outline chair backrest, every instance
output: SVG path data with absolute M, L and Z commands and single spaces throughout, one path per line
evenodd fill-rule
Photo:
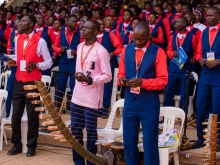
M 51 77 L 53 77 L 53 73 L 56 72 L 60 71 L 59 70 L 59 66 L 55 66 L 57 67 L 53 67 L 51 70 Z
M 119 99 L 121 100 L 116 101 L 113 106 L 110 113 L 107 123 L 105 129 L 112 129 L 112 126 L 114 118 L 115 118 L 117 109 L 121 107 L 124 107 L 124 99 Z M 121 121 L 119 130 L 122 130 L 122 119 Z
M 6 110 L 5 103 L 8 96 L 8 92 L 5 90 L 0 89 L 0 120 L 5 117 L 6 117 Z
M 163 133 L 165 133 L 170 130 L 174 128 L 175 123 L 175 119 L 178 118 L 182 119 L 181 120 L 180 137 L 179 143 L 180 142 L 181 144 L 181 138 L 183 125 L 185 120 L 185 113 L 181 108 L 173 107 L 161 107 L 160 110 L 160 116 L 163 116 L 164 118 L 164 122 Z
M 51 77 L 50 76 L 42 75 L 41 81 L 45 84 L 45 87 L 46 85 L 49 90 L 51 82 Z
M 197 73 L 193 72 L 192 73 L 193 75 L 196 81 L 196 82 L 193 93 L 193 98 L 195 95 L 196 89 L 197 87 L 198 77 Z
M 4 86 L 4 90 L 6 90 L 8 79 L 10 75 L 11 72 L 9 71 L 7 71 L 0 74 L 0 87 L 3 86 Z

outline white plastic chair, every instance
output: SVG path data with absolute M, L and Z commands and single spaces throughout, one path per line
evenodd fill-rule
M 175 165 L 179 165 L 179 154 L 178 152 L 181 145 L 182 139 L 182 132 L 183 126 L 185 119 L 185 113 L 182 109 L 175 107 L 161 107 L 160 110 L 160 116 L 163 116 L 164 118 L 164 122 L 163 133 L 165 133 L 170 130 L 174 128 L 176 118 L 180 118 L 181 120 L 180 135 L 179 140 L 177 146 L 166 148 L 159 148 L 160 164 L 161 165 L 168 165 L 169 163 L 169 154 L 172 153 L 173 153 L 174 159 L 174 163 Z M 139 143 L 138 146 L 140 152 L 144 152 L 143 145 L 143 143 Z
M 192 72 L 193 75 L 196 81 L 196 83 L 194 88 L 193 95 L 191 96 L 189 96 L 189 100 L 188 111 L 187 118 L 189 118 L 193 112 L 193 101 L 194 99 L 197 86 L 198 79 L 198 75 L 194 72 Z M 174 97 L 175 103 L 175 107 L 180 107 L 180 102 L 181 96 L 175 95 Z
M 114 103 L 113 108 L 112 106 L 111 112 L 108 119 L 107 123 L 104 129 L 97 129 L 98 135 L 99 136 L 103 137 L 110 142 L 114 140 L 114 138 L 122 136 L 123 133 L 122 128 L 123 127 L 122 122 L 122 118 L 121 121 L 120 126 L 118 130 L 112 129 L 112 127 L 113 121 L 116 115 L 116 112 L 118 108 L 123 108 L 124 106 L 124 99 L 121 99 Z
M 42 75 L 41 81 L 45 84 L 46 87 L 47 85 L 48 91 L 50 89 L 51 79 L 51 77 L 46 75 Z
M 1 90 L 0 88 L 0 121 L 2 121 L 2 117 L 3 119 L 6 115 L 6 101 L 8 94 L 9 93 L 5 90 Z M 0 141 L 1 144 L 0 145 L 3 144 L 3 137 L 4 137 L 6 145 L 7 145 L 7 139 L 5 130 L 1 128 L 1 132 Z
M 113 86 L 111 100 L 111 109 L 116 101 L 121 99 L 121 87 L 119 91 L 118 89 L 117 83 L 118 77 L 117 79 L 118 72 L 118 68 L 115 68 L 114 73 L 113 82 Z M 122 111 L 121 107 L 120 109 L 120 113 Z
M 28 121 L 26 109 L 25 107 L 24 113 L 21 120 L 21 130 L 22 144 L 23 144 L 22 148 L 22 152 L 25 153 L 27 152 L 27 135 L 28 125 Z M 7 139 L 6 134 L 4 126 L 7 124 L 12 124 L 11 118 L 12 120 L 13 107 L 11 106 L 10 116 L 7 118 L 2 118 L 1 126 L 0 142 L 0 151 L 4 150 L 3 149 L 3 140 L 2 141 L 1 139 L 3 139 L 3 135 L 4 135 L 4 138 Z M 6 141 L 6 146 L 7 144 L 7 140 Z
M 7 71 L 5 72 L 0 74 L 0 87 L 3 86 L 4 86 L 4 90 L 6 90 L 8 79 L 11 73 L 11 71 Z

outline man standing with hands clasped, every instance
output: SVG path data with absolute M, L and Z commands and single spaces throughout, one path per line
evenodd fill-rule
M 162 48 L 159 47 L 150 41 L 149 40 L 149 25 L 146 23 L 141 21 L 136 24 L 134 31 L 134 44 L 130 44 L 122 50 L 121 59 L 120 59 L 118 79 L 119 79 L 119 84 L 125 86 L 125 101 L 123 115 L 123 132 L 124 148 L 126 160 L 127 165 L 140 165 L 138 154 L 138 146 L 137 148 L 139 134 L 140 122 L 141 122 L 143 131 L 143 135 L 144 159 L 145 165 L 159 165 L 158 138 L 158 129 L 160 106 L 159 95 L 158 91 L 164 88 L 168 80 L 166 60 L 166 55 Z
M 102 107 L 103 99 L 104 83 L 110 82 L 112 78 L 111 73 L 110 61 L 110 57 L 108 51 L 100 44 L 96 41 L 96 37 L 100 30 L 100 24 L 96 21 L 86 21 L 82 29 L 82 38 L 86 41 L 82 43 L 77 47 L 76 72 L 75 77 L 76 81 L 71 102 L 71 129 L 72 133 L 78 140 L 81 145 L 83 145 L 83 134 L 82 130 L 86 127 L 87 137 L 87 150 L 96 155 L 97 150 L 97 146 L 95 145 L 97 138 L 97 125 L 98 109 Z M 73 149 L 73 160 L 76 165 L 81 165 L 85 164 L 84 158 L 80 155 Z M 87 165 L 92 165 L 93 163 L 87 161 Z
M 25 33 L 18 36 L 15 41 L 15 55 L 17 55 L 17 68 L 15 76 L 14 86 L 13 103 L 12 128 L 12 137 L 11 141 L 14 145 L 12 149 L 8 151 L 8 155 L 14 155 L 18 154 L 22 152 L 21 131 L 21 119 L 23 115 L 25 107 L 26 106 L 28 121 L 27 145 L 28 149 L 26 156 L 29 157 L 35 156 L 36 152 L 38 133 L 39 121 L 38 117 L 39 113 L 35 111 L 36 105 L 32 104 L 33 99 L 27 98 L 27 94 L 31 91 L 25 91 L 24 88 L 25 85 L 35 85 L 34 81 L 40 81 L 42 76 L 41 70 L 46 70 L 52 66 L 52 62 L 49 51 L 46 44 L 45 40 L 40 37 L 36 34 L 35 34 L 33 30 L 36 23 L 36 18 L 32 15 L 25 15 L 21 20 L 19 24 L 19 28 Z M 30 92 L 38 92 L 36 89 Z
M 211 112 L 214 114 L 218 114 L 218 122 L 220 122 L 220 100 L 219 102 L 220 94 L 220 51 L 219 47 L 220 41 L 220 29 L 219 31 L 220 25 L 219 20 L 220 14 L 218 7 L 211 7 L 207 12 L 206 16 L 206 20 L 210 28 L 205 29 L 202 34 L 199 41 L 198 46 L 197 53 L 195 57 L 196 59 L 202 67 L 202 69 L 198 85 L 198 90 L 196 104 L 197 131 L 198 141 L 191 146 L 191 149 L 199 148 L 204 146 L 203 141 L 204 141 L 203 134 L 203 130 L 204 128 L 201 122 L 205 122 L 206 117 L 209 112 L 209 108 L 211 104 Z M 211 103 L 210 100 L 210 96 L 211 98 Z

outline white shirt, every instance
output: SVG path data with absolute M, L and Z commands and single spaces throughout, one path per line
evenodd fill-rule
M 207 28 L 204 24 L 200 23 L 195 23 L 193 24 L 194 28 L 195 28 L 199 29 L 201 32 L 205 30 Z
M 41 38 L 38 43 L 37 49 L 37 53 L 38 57 L 42 56 L 43 58 L 43 62 L 39 62 L 38 64 L 38 68 L 42 70 L 45 70 L 51 68 L 52 64 L 53 64 L 49 51 L 49 49 L 48 49 L 46 41 L 42 38 Z M 17 38 L 16 36 L 15 43 L 15 54 L 17 54 Z M 28 42 L 26 39 L 24 42 L 24 48 L 23 48 L 24 50 L 28 43 Z M 33 35 L 34 32 L 33 31 L 30 35 L 29 33 L 29 41 Z

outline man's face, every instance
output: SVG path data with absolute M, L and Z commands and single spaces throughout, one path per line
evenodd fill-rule
M 24 16 L 21 20 L 19 24 L 19 26 L 18 26 L 21 31 L 25 31 L 28 30 L 32 25 L 33 27 L 32 23 L 33 24 L 29 19 L 29 17 L 28 16 Z
M 113 18 L 111 17 L 106 17 L 105 20 L 105 27 L 107 28 L 111 28 L 113 25 Z
M 41 25 L 42 27 L 44 23 L 44 19 L 42 15 L 39 14 L 37 15 L 36 16 L 37 25 L 41 27 Z
M 6 16 L 8 20 L 11 20 L 12 18 L 12 14 L 9 12 L 8 11 Z
M 215 10 L 209 9 L 207 12 L 206 16 L 206 20 L 209 26 L 215 26 L 219 21 L 219 16 Z
M 133 30 L 135 26 L 138 22 L 140 21 L 136 19 L 132 21 L 132 26 L 131 24 Z
M 133 38 L 134 42 L 134 44 L 135 44 L 137 48 L 141 48 L 145 47 L 149 39 L 149 32 L 147 33 L 146 31 L 140 30 L 136 28 L 134 28 Z
M 100 31 L 101 33 L 104 32 L 105 27 L 104 22 L 103 20 L 97 20 L 100 25 Z
M 151 25 L 155 24 L 156 20 L 156 18 L 154 14 L 150 14 L 148 20 L 150 25 Z
M 53 25 L 55 30 L 59 30 L 61 27 L 61 26 L 60 22 L 56 20 Z
M 176 7 L 177 12 L 181 12 L 182 10 L 182 5 L 180 4 L 179 3 Z
M 112 9 L 110 10 L 110 14 L 112 17 L 116 16 L 116 13 L 114 9 Z
M 182 20 L 184 19 L 178 18 L 175 23 L 174 28 L 175 26 L 175 29 L 179 31 L 180 30 L 185 26 L 186 26 L 185 22 Z
M 91 22 L 87 21 L 88 22 L 85 22 L 84 26 L 82 28 L 82 38 L 85 39 L 90 39 L 96 36 L 98 32 L 94 30 L 94 28 Z
M 127 10 L 126 12 L 125 10 L 124 14 L 123 18 L 124 16 L 124 21 L 127 22 L 129 22 L 131 18 L 131 16 L 129 12 Z
M 69 18 L 68 18 L 67 22 L 67 26 L 73 29 L 75 29 L 76 28 L 77 20 L 75 17 L 71 17 Z
M 185 14 L 188 12 L 189 12 L 189 10 L 187 6 L 183 5 L 182 8 L 182 13 Z

